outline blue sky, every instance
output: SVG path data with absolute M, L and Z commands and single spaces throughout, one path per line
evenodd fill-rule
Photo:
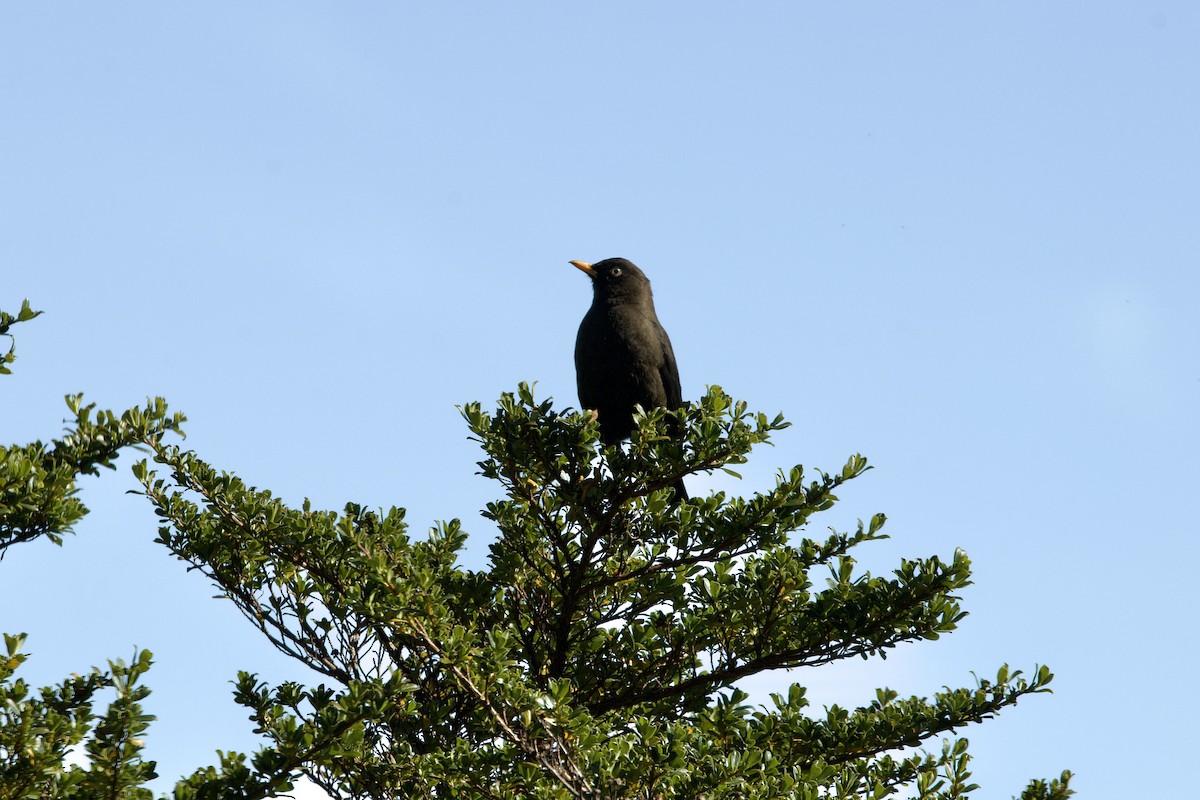
M 572 341 L 591 294 L 568 260 L 628 256 L 650 275 L 689 398 L 711 384 L 795 423 L 743 470 L 746 479 L 694 479 L 692 491 L 765 489 L 779 466 L 836 468 L 857 451 L 877 465 L 811 533 L 885 511 L 892 538 L 861 553 L 863 566 L 886 572 L 902 558 L 968 551 L 976 570 L 960 632 L 887 659 L 760 679 L 756 692 L 800 681 L 818 703 L 868 703 L 877 684 L 924 695 L 999 667 L 1052 666 L 1056 689 L 970 731 L 981 797 L 1011 797 L 1029 778 L 1074 769 L 1082 796 L 1121 799 L 1146 791 L 1149 767 L 1192 758 L 1194 735 L 1182 694 L 1193 674 L 1196 463 L 1200 361 L 1197 314 L 1200 193 L 1200 13 L 1186 2 L 622 4 L 342 5 L 276 2 L 181 5 L 113 2 L 83 6 L 4 4 L 0 14 L 0 307 L 14 311 L 25 296 L 46 315 L 17 329 L 19 359 L 3 386 L 1 439 L 17 443 L 58 434 L 68 391 L 119 409 L 160 394 L 189 416 L 187 447 L 292 502 L 406 507 L 415 530 L 458 516 L 473 535 L 466 565 L 481 567 L 491 529 L 477 512 L 496 493 L 474 470 L 478 456 L 454 405 L 494 399 L 526 379 L 563 405 L 575 405 Z M 253 749 L 255 739 L 228 691 L 238 668 L 274 681 L 305 675 L 276 655 L 204 581 L 153 544 L 155 520 L 122 460 L 118 473 L 84 481 L 91 513 L 61 550 L 44 543 L 14 549 L 0 565 L 0 630 L 30 632 L 27 678 L 47 682 L 143 646 L 155 652 L 149 749 L 168 785 L 224 749 Z

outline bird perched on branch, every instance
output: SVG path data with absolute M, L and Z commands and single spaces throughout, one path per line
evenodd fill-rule
M 681 384 L 672 345 L 656 314 L 649 280 L 637 266 L 624 258 L 611 258 L 592 264 L 580 261 L 569 262 L 591 278 L 594 293 L 592 305 L 582 321 L 577 336 L 575 354 L 579 398 L 582 408 L 596 411 L 602 442 L 608 446 L 629 436 L 634 428 L 635 406 L 640 404 L 647 411 L 660 406 L 672 411 L 682 406 Z M 688 499 L 681 479 L 675 486 L 677 500 Z

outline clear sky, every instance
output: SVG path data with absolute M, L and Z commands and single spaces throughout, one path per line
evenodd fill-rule
M 886 572 L 902 558 L 968 551 L 976 570 L 959 633 L 875 660 L 761 679 L 754 690 L 803 682 L 817 703 L 866 704 L 878 684 L 921 695 L 1011 666 L 1051 665 L 1056 689 L 969 731 L 981 797 L 1011 797 L 1031 778 L 1074 769 L 1082 796 L 1105 799 L 1169 792 L 1196 749 L 1194 714 L 1184 696 L 1195 672 L 1200 346 L 1200 111 L 1200 10 L 1188 2 L 1076 2 L 503 4 L 131 3 L 0 4 L 0 307 L 15 312 L 24 296 L 47 314 L 17 329 L 19 360 L 0 386 L 0 441 L 23 442 L 59 434 L 69 391 L 118 409 L 158 394 L 189 415 L 187 447 L 297 504 L 405 506 L 415 530 L 458 516 L 472 534 L 466 565 L 482 567 L 491 530 L 477 512 L 497 491 L 474 473 L 478 456 L 454 405 L 494 399 L 526 379 L 563 405 L 575 405 L 572 344 L 591 289 L 567 260 L 627 256 L 649 274 L 691 399 L 711 384 L 795 423 L 744 470 L 745 479 L 693 479 L 691 491 L 767 489 L 777 467 L 838 468 L 856 451 L 876 464 L 811 533 L 885 511 L 891 538 L 860 553 L 865 567 Z M 14 548 L 0 565 L 0 630 L 29 632 L 27 678 L 44 683 L 145 646 L 155 653 L 149 757 L 159 760 L 161 787 L 214 759 L 213 750 L 256 746 L 228 682 L 243 668 L 273 682 L 305 673 L 275 654 L 206 582 L 154 544 L 155 520 L 121 457 L 119 472 L 83 482 L 91 513 L 61 550 L 45 543 Z

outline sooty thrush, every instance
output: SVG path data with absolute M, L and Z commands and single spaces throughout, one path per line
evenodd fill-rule
M 592 305 L 583 319 L 577 335 L 575 354 L 579 399 L 582 407 L 596 412 L 602 441 L 608 446 L 629 436 L 634 428 L 633 414 L 638 403 L 647 411 L 658 406 L 673 410 L 682 407 L 681 384 L 672 345 L 656 314 L 649 280 L 637 266 L 624 258 L 611 258 L 592 264 L 580 261 L 569 262 L 591 278 L 594 293 Z M 681 479 L 675 486 L 677 500 L 688 499 L 686 490 Z

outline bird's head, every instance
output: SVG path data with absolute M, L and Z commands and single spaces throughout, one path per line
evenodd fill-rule
M 636 265 L 624 258 L 611 258 L 592 264 L 580 261 L 570 261 L 572 265 L 584 272 L 592 279 L 595 300 L 611 304 L 652 302 L 650 283 L 647 277 Z

